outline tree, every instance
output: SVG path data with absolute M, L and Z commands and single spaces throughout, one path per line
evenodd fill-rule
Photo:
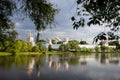
M 86 24 L 90 26 L 91 24 L 95 25 L 97 24 L 101 26 L 102 24 L 103 26 L 103 24 L 112 28 L 118 28 L 120 24 L 120 1 L 118 0 L 78 0 L 76 1 L 77 3 L 77 10 L 76 12 L 77 16 L 75 16 L 71 17 L 71 19 L 73 22 L 73 27 L 74 29 L 78 29 L 80 26 L 84 26 L 86 22 L 88 23 Z M 89 19 L 86 19 L 87 18 Z
M 100 33 L 94 38 L 93 43 L 99 42 L 98 41 L 98 40 L 102 41 L 107 40 L 114 40 L 119 41 L 120 37 L 119 36 L 114 34 L 113 32 L 109 32 L 105 33 L 106 32 L 102 32 Z
M 53 39 L 52 42 L 52 44 L 56 44 L 56 40 Z
M 72 40 L 68 42 L 65 46 L 65 47 L 67 51 L 72 50 L 77 51 L 79 48 L 78 44 L 79 46 L 79 42 L 75 40 Z
M 110 40 L 109 45 L 116 46 L 116 44 L 120 44 L 116 41 L 111 41 Z
M 34 46 L 33 45 L 32 52 L 40 52 L 39 47 L 40 46 Z
M 49 2 L 47 1 L 49 0 L 18 0 L 18 2 L 22 3 L 21 7 L 21 11 L 25 12 L 25 15 L 26 13 L 28 17 L 33 21 L 36 26 L 36 29 L 39 31 L 46 29 L 47 25 L 51 24 L 50 25 L 54 22 L 54 17 L 56 13 L 57 10 L 54 8 L 53 9 L 53 5 Z
M 49 24 L 51 28 L 51 26 L 54 21 L 54 17 L 57 11 L 54 7 L 53 9 L 53 5 L 47 0 L 1 0 L 0 3 L 0 41 L 3 41 L 7 39 L 11 40 L 11 36 L 14 41 L 16 37 L 15 35 L 17 34 L 14 29 L 13 22 L 12 23 L 11 18 L 15 12 L 15 14 L 19 14 L 18 13 L 25 15 L 25 16 L 30 18 L 34 23 L 36 27 L 36 30 L 40 31 L 46 29 L 46 28 Z
M 0 3 L 0 41 L 2 42 L 6 40 L 9 40 L 14 41 L 16 37 L 17 33 L 14 29 L 14 24 L 11 20 L 10 18 L 13 14 L 13 13 L 16 8 L 15 3 L 14 4 L 13 0 L 1 0 Z
M 63 44 L 63 41 L 58 41 L 57 44 Z
M 62 44 L 59 46 L 59 50 L 64 52 L 65 50 L 66 52 L 66 45 Z
M 89 44 L 85 41 L 82 41 L 82 39 L 79 44 Z

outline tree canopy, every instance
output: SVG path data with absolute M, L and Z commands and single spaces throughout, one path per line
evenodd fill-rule
M 73 22 L 74 29 L 78 29 L 80 26 L 84 26 L 87 22 L 87 26 L 88 24 L 89 26 L 93 24 L 94 25 L 99 24 L 97 25 L 101 25 L 100 26 L 104 24 L 106 26 L 108 26 L 112 28 L 116 28 L 118 29 L 119 24 L 120 26 L 120 0 L 77 0 L 77 16 L 73 16 L 71 19 Z M 86 19 L 87 17 L 88 19 L 88 20 Z
M 53 8 L 53 5 L 47 0 L 19 0 L 17 1 L 21 3 L 21 5 L 20 10 L 24 12 L 26 14 L 27 14 L 28 17 L 33 21 L 35 25 L 37 30 L 40 31 L 46 29 L 46 26 L 50 24 L 51 25 L 54 21 L 54 17 L 57 11 L 57 9 Z
M 14 23 L 10 20 L 10 16 L 12 16 L 14 11 L 15 11 L 16 5 L 15 7 L 15 3 L 11 0 L 1 0 L 0 3 L 0 41 L 3 42 L 5 40 L 9 40 L 14 41 L 16 37 L 17 33 L 14 29 Z
M 11 39 L 11 37 L 17 38 L 16 37 L 17 32 L 14 30 L 14 26 L 15 27 L 13 22 L 12 22 L 11 18 L 14 14 L 18 14 L 19 13 L 25 15 L 25 17 L 29 17 L 34 23 L 36 28 L 36 30 L 40 31 L 46 29 L 47 26 L 52 24 L 54 21 L 54 17 L 57 11 L 57 9 L 55 9 L 51 3 L 47 0 L 0 0 L 0 41 L 5 40 L 8 38 Z
M 78 43 L 82 45 L 89 44 L 85 41 L 81 40 L 81 41 Z

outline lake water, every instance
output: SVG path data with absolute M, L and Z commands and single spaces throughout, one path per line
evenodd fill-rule
M 8 56 L 0 57 L 0 80 L 120 80 L 120 54 L 113 54 L 105 53 L 107 54 L 101 53 L 103 54 L 99 54 L 95 53 L 97 54 L 83 54 L 85 55 L 77 54 L 69 54 L 49 55 L 31 56 Z

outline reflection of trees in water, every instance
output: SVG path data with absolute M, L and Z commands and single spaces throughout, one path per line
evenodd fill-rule
M 77 65 L 79 62 L 79 55 L 77 54 L 64 54 L 66 55 L 62 55 L 58 56 L 60 57 L 60 62 L 63 63 L 68 62 L 69 65 Z
M 10 57 L 6 56 L 1 56 L 0 59 L 0 68 L 11 69 L 9 68 L 13 65 L 11 64 L 15 62 L 14 61 L 13 57 L 9 56 Z
M 119 64 L 119 59 L 120 55 L 119 57 L 120 54 L 116 54 L 106 53 L 101 53 L 100 56 L 101 54 L 100 59 L 101 64 Z
M 48 63 L 48 67 L 51 68 L 55 68 L 56 71 L 58 71 L 60 67 L 60 65 L 61 65 L 59 61 L 60 61 L 59 58 L 59 56 L 57 55 L 52 56 L 54 55 L 48 55 L 48 60 L 47 58 L 48 62 L 47 60 Z
M 17 67 L 26 66 L 24 65 L 28 64 L 29 60 L 31 60 L 33 58 L 29 56 L 15 56 L 13 57 L 14 59 L 14 65 Z
M 48 66 L 49 68 L 53 68 L 57 71 L 62 67 L 64 67 L 65 70 L 68 70 L 69 66 L 68 61 L 67 63 L 68 59 L 67 61 L 68 58 L 65 58 L 68 56 L 64 55 L 60 55 L 62 54 L 58 55 L 48 55 Z M 56 58 L 57 59 L 54 58 L 55 56 Z
M 99 53 L 95 53 L 95 59 L 98 61 L 100 58 Z
M 57 56 L 55 55 L 48 55 L 48 67 L 51 68 L 55 68 L 56 72 L 57 71 L 61 68 L 61 69 L 68 70 L 69 66 L 69 65 L 73 65 L 74 66 L 79 64 L 79 58 L 80 58 L 79 54 L 62 54 L 58 55 Z M 81 62 L 81 65 L 86 65 L 86 63 L 88 62 L 85 61 Z M 54 59 L 54 57 L 57 57 L 57 60 Z
M 100 62 L 103 64 L 107 63 L 105 62 L 106 58 L 106 55 L 103 53 L 101 54 L 101 58 Z
M 31 56 L 4 56 L 0 57 L 0 68 L 10 69 L 13 65 L 18 68 L 21 67 L 25 67 L 26 65 L 27 69 L 28 75 L 31 75 L 33 70 L 37 70 L 36 71 L 37 74 L 35 75 L 40 76 L 40 66 L 42 66 L 44 62 L 44 57 L 46 56 L 42 55 L 38 55 L 40 56 L 33 56 L 35 57 Z
M 4 56 L 0 57 L 0 67 L 6 68 L 6 69 L 11 67 L 13 65 L 16 67 L 20 67 L 26 65 L 28 61 L 30 58 L 31 57 L 25 56 Z
M 74 55 L 70 57 L 68 61 L 69 65 L 77 65 L 79 62 L 79 56 Z
M 89 56 L 91 57 L 90 55 L 74 54 L 62 54 L 58 55 L 55 56 L 53 55 L 48 55 L 48 60 L 47 58 L 48 62 L 47 60 L 48 63 L 47 64 L 49 68 L 53 68 L 57 70 L 61 69 L 60 68 L 65 70 L 69 69 L 69 68 L 72 64 L 73 66 L 76 65 L 80 64 L 81 66 L 85 66 L 87 64 L 87 60 L 86 60 Z M 29 64 L 29 63 L 34 57 L 34 62 L 35 62 L 34 66 L 34 70 L 35 70 L 37 74 L 35 75 L 40 76 L 40 66 L 43 66 L 43 63 L 45 63 L 45 57 L 47 56 L 43 55 L 38 55 L 40 56 L 33 56 L 35 57 L 31 56 L 1 56 L 0 59 L 0 68 L 10 69 L 13 64 L 16 67 L 24 67 Z M 99 60 L 100 60 L 100 63 L 103 64 L 119 64 L 120 56 L 120 54 L 103 53 L 102 53 L 100 54 L 94 54 L 96 55 L 92 57 L 94 58 L 94 57 Z M 54 57 L 54 61 L 53 59 Z M 84 60 L 81 60 L 82 59 Z
M 83 54 L 85 55 L 80 55 L 79 61 L 80 65 L 80 69 L 82 70 L 84 66 L 88 65 L 87 64 L 87 60 L 86 60 L 89 55 L 87 54 Z
M 34 57 L 30 60 L 29 61 L 27 68 L 27 72 L 28 76 L 31 76 L 34 70 L 37 72 L 35 73 L 37 77 L 40 77 L 40 66 L 42 66 L 44 62 L 44 55 L 39 55 L 41 56 L 36 56 Z
M 44 62 L 45 55 L 43 54 L 44 55 L 36 56 L 35 59 L 35 65 L 36 69 L 37 77 L 40 77 L 40 66 L 42 66 Z

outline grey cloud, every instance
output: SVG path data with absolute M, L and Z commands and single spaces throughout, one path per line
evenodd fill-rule
M 48 38 L 53 39 L 54 39 L 55 36 L 57 36 L 61 38 L 62 39 L 66 37 L 67 37 L 71 40 L 73 39 L 80 40 L 82 39 L 87 41 L 87 42 L 91 44 L 93 40 L 94 37 L 98 34 L 103 31 L 106 31 L 110 29 L 102 27 L 104 26 L 104 25 L 100 27 L 98 25 L 89 27 L 87 26 L 86 26 L 83 28 L 80 27 L 78 30 L 73 30 L 72 23 L 71 19 L 70 21 L 71 15 L 72 17 L 75 13 L 76 5 L 75 0 L 49 0 L 54 4 L 58 6 L 56 7 L 60 9 L 60 10 L 58 14 L 56 15 L 55 20 L 55 25 L 57 26 L 52 28 L 54 29 L 49 29 L 49 28 L 44 31 L 41 32 L 42 36 L 40 36 L 44 39 Z M 19 38 L 22 39 L 26 39 L 28 31 L 30 31 L 31 30 L 34 34 L 35 37 L 37 33 L 36 29 L 35 31 L 35 26 L 31 20 L 27 19 L 26 19 L 23 21 L 20 20 L 16 18 L 16 19 L 13 20 L 17 23 L 16 26 L 16 30 L 17 30 L 19 34 Z

